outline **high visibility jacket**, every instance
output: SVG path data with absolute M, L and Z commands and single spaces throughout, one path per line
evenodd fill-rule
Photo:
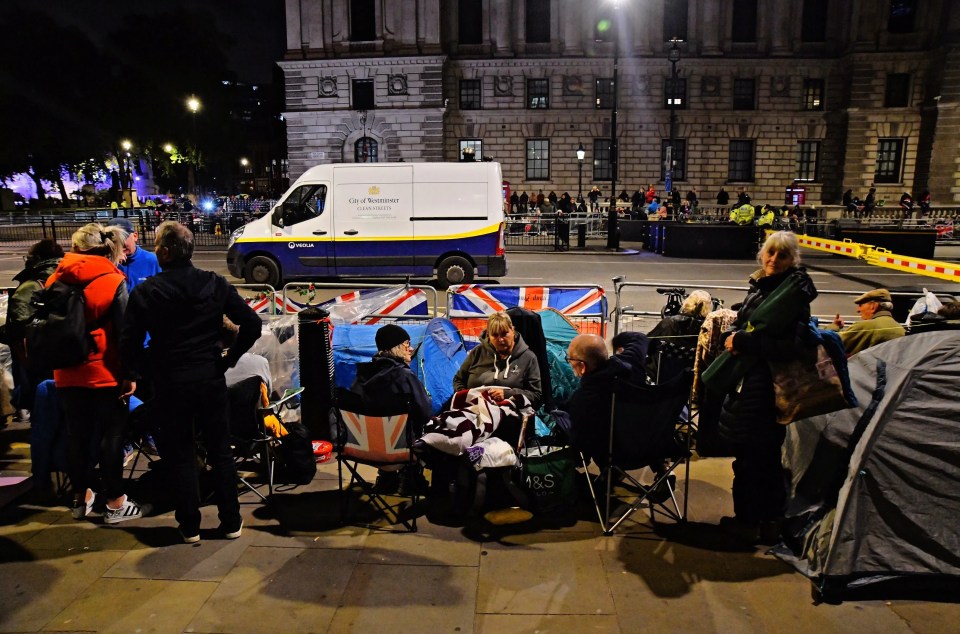
M 730 210 L 729 221 L 739 225 L 749 225 L 753 223 L 755 211 L 753 205 L 745 204 Z
M 757 226 L 762 227 L 772 226 L 774 221 L 775 215 L 773 210 L 769 208 L 765 208 L 761 215 L 757 217 Z

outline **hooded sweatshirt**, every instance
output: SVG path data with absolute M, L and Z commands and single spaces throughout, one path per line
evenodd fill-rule
M 454 377 L 454 387 L 456 391 L 484 386 L 497 386 L 505 388 L 504 395 L 508 398 L 518 395 L 525 395 L 536 408 L 540 405 L 542 391 L 540 369 L 535 355 L 530 349 L 517 331 L 513 349 L 506 359 L 499 358 L 485 331 L 481 336 L 481 343 L 468 353 L 467 357 Z
M 118 267 L 126 276 L 126 281 L 128 292 L 132 292 L 133 288 L 144 281 L 148 278 L 160 273 L 160 269 L 156 255 L 152 252 L 148 251 L 137 245 L 135 252 L 127 257 L 125 261 L 119 264 Z
M 76 366 L 54 370 L 54 381 L 58 388 L 69 387 L 101 388 L 116 386 L 124 378 L 117 343 L 128 299 L 124 276 L 110 260 L 102 256 L 71 252 L 65 255 L 56 269 L 46 282 L 47 288 L 58 280 L 65 283 L 84 286 L 85 316 L 88 327 L 96 322 L 97 327 L 90 330 L 95 345 L 85 362 Z

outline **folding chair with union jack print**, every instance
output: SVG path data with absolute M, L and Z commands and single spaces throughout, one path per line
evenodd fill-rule
M 403 525 L 403 532 L 417 532 L 416 509 L 419 502 L 419 491 L 417 487 L 408 495 L 390 495 L 394 497 L 409 498 L 409 502 L 394 503 L 376 491 L 374 485 L 362 477 L 358 465 L 362 464 L 378 468 L 403 466 L 419 473 L 422 468 L 411 450 L 413 439 L 413 429 L 409 422 L 409 399 L 394 396 L 391 402 L 368 403 L 356 393 L 340 388 L 335 397 L 337 436 L 336 443 L 339 487 L 341 499 L 341 520 L 346 522 L 349 515 L 350 491 L 356 484 L 379 515 L 392 525 Z M 350 474 L 350 480 L 344 489 L 344 466 Z M 379 525 L 361 524 L 375 529 L 388 530 Z

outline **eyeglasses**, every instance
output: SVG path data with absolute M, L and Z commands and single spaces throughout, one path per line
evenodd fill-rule
M 577 361 L 575 362 L 586 363 L 581 359 L 568 356 L 566 358 L 567 363 L 572 362 Z

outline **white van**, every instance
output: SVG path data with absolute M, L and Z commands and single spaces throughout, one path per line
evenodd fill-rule
M 415 276 L 435 276 L 442 287 L 470 282 L 476 277 L 495 277 L 507 275 L 504 247 L 504 218 L 500 164 L 493 162 L 464 162 L 458 163 L 348 163 L 319 165 L 309 169 L 290 187 L 270 213 L 236 230 L 230 240 L 226 261 L 232 274 L 250 283 L 278 286 L 292 278 Z

